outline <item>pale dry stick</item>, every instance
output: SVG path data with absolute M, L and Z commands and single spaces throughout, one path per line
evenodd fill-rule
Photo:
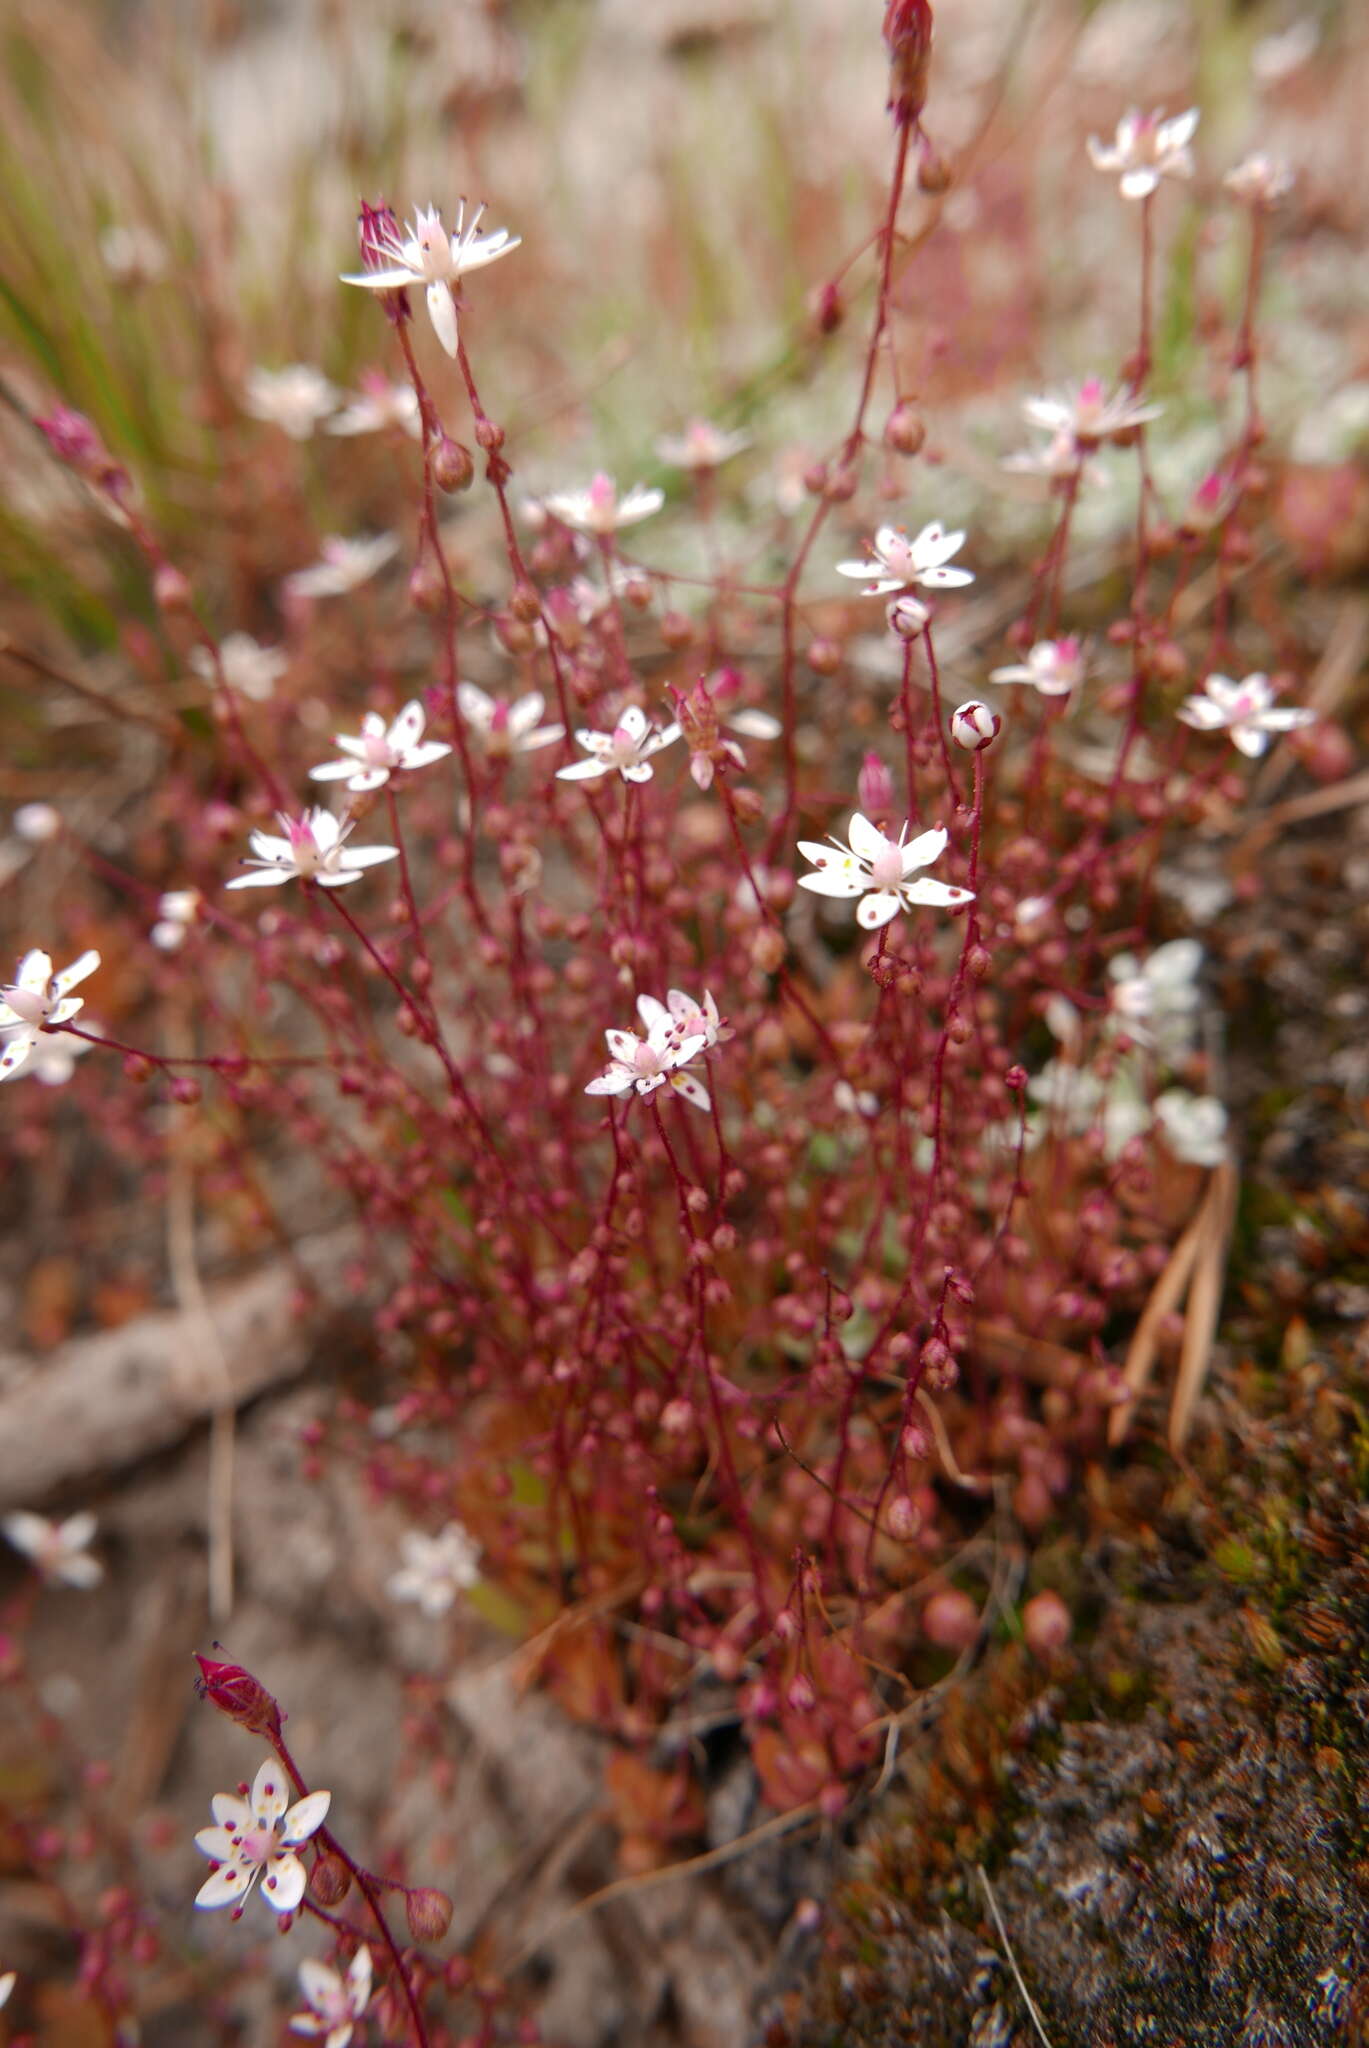
M 1045 2048 L 1051 2048 L 1051 2044 L 1035 2004 L 1031 1997 L 1021 1973 L 989 1880 L 982 1864 L 975 1864 L 976 1872 L 986 1897 L 993 1920 L 1019 1990 L 1036 2031 Z
M 167 1200 L 167 1249 L 173 1292 L 219 1395 L 210 1420 L 207 1520 L 209 1608 L 214 1621 L 221 1624 L 231 1616 L 234 1598 L 233 1509 L 236 1415 L 228 1360 L 204 1289 L 196 1248 L 194 1170 L 188 1143 L 190 1109 L 174 1110 L 170 1131 L 170 1164 Z M 191 1057 L 195 1046 L 185 1009 L 177 1002 L 169 1020 L 168 1037 L 172 1056 Z
M 928 1392 L 920 1386 L 915 1389 L 915 1398 L 928 1418 L 940 1457 L 947 1476 L 955 1484 L 979 1494 L 991 1491 L 992 1481 L 987 1475 L 968 1475 L 963 1472 L 955 1459 L 943 1418 Z
M 1181 1452 L 1207 1374 L 1225 1285 L 1228 1249 L 1240 1185 L 1234 1163 L 1229 1158 L 1213 1170 L 1201 1221 L 1201 1233 L 1191 1286 L 1177 1378 L 1170 1410 L 1168 1439 L 1171 1452 Z
M 1122 1370 L 1122 1379 L 1129 1397 L 1114 1410 L 1108 1423 L 1108 1444 L 1115 1449 L 1125 1440 L 1152 1370 L 1158 1350 L 1160 1324 L 1184 1299 L 1200 1243 L 1203 1208 L 1202 1204 L 1171 1252 L 1153 1287 L 1136 1326 Z
M 508 1979 L 533 1956 L 590 1913 L 615 1900 L 654 1887 L 674 1879 L 699 1875 L 738 1859 L 760 1844 L 819 1817 L 820 1810 L 816 1799 L 774 1816 L 735 1840 L 675 1864 L 640 1874 L 619 1878 L 583 1898 L 545 1932 L 528 1940 L 501 1968 L 501 1975 Z
M 1369 769 L 1331 786 L 1309 791 L 1275 806 L 1250 822 L 1247 831 L 1230 852 L 1233 866 L 1251 860 L 1287 825 L 1330 814 L 1369 801 Z

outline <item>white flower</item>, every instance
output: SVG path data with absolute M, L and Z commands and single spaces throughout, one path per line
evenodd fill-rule
M 1196 939 L 1182 938 L 1164 944 L 1141 963 L 1131 953 L 1118 954 L 1109 963 L 1108 972 L 1112 982 L 1108 1003 L 1114 1023 L 1132 1038 L 1155 1047 L 1161 1057 L 1172 1063 L 1183 1055 L 1192 1043 L 1195 1017 L 1201 1000 L 1198 982 L 1203 962 L 1203 948 Z
M 277 425 L 291 438 L 301 442 L 310 438 L 319 422 L 333 412 L 341 396 L 335 386 L 314 366 L 297 363 L 275 371 L 257 367 L 250 370 L 245 381 L 244 409 L 255 418 Z
M 639 706 L 630 706 L 621 715 L 612 732 L 577 729 L 574 739 L 591 757 L 557 771 L 558 779 L 576 780 L 591 779 L 617 771 L 625 781 L 644 783 L 652 778 L 650 757 L 679 738 L 682 728 L 676 722 L 659 729 L 651 726 Z
M 327 432 L 342 436 L 353 436 L 381 431 L 394 426 L 416 440 L 422 433 L 420 405 L 415 391 L 409 383 L 391 384 L 381 376 L 363 376 L 361 393 L 346 403 L 328 423 Z
M 501 698 L 493 698 L 475 685 L 463 681 L 458 684 L 457 694 L 459 709 L 469 725 L 479 736 L 487 753 L 495 757 L 538 750 L 561 739 L 565 729 L 559 724 L 539 725 L 546 704 L 543 695 L 535 690 L 512 702 Z
M 35 1043 L 29 1039 L 30 1050 L 19 1065 L 23 1075 L 49 1087 L 64 1086 L 73 1076 L 77 1060 L 92 1049 L 88 1040 L 63 1033 L 51 1035 L 41 1034 Z M 5 1048 L 23 1032 L 20 1027 L 9 1031 L 0 1031 L 0 1063 Z M 87 1027 L 99 1029 L 87 1018 Z
M 1084 462 L 1072 431 L 1055 433 L 1048 442 L 1037 448 L 1017 452 L 1003 459 L 1002 466 L 1005 470 L 1026 474 L 1043 476 L 1052 481 L 1078 476 L 1082 483 L 1106 482 L 1106 473 L 1098 463 Z
M 1177 717 L 1189 726 L 1206 731 L 1226 730 L 1234 744 L 1246 757 L 1257 758 L 1265 752 L 1271 735 L 1314 724 L 1316 715 L 1312 709 L 1275 706 L 1272 684 L 1264 673 L 1253 673 L 1238 682 L 1217 673 L 1207 677 L 1202 686 L 1203 694 L 1191 696 L 1178 708 Z
M 259 1768 L 248 1799 L 232 1794 L 216 1794 L 210 1802 L 216 1825 L 198 1831 L 195 1845 L 216 1865 L 195 1896 L 195 1906 L 208 1910 L 232 1904 L 236 1918 L 259 1877 L 264 1901 L 277 1913 L 293 1912 L 303 1900 L 307 1880 L 304 1864 L 293 1851 L 321 1827 L 332 1801 L 329 1791 L 316 1791 L 288 1806 L 287 1775 L 275 1758 L 268 1758 Z
M 1153 1113 L 1144 1098 L 1139 1077 L 1128 1062 L 1120 1062 L 1106 1085 L 1095 1073 L 1064 1061 L 1051 1061 L 1027 1084 L 1029 1097 L 1048 1111 L 1068 1135 L 1081 1136 L 1097 1127 L 1102 1133 L 1104 1156 L 1115 1160 L 1132 1140 L 1151 1128 Z
M 402 1568 L 391 1576 L 386 1586 L 390 1599 L 416 1602 L 426 1616 L 435 1618 L 448 1611 L 459 1594 L 479 1582 L 480 1547 L 461 1524 L 452 1520 L 434 1538 L 417 1531 L 406 1532 L 401 1538 Z
M 151 943 L 161 951 L 175 951 L 183 944 L 187 931 L 198 919 L 204 898 L 197 888 L 164 892 L 159 899 L 157 920 L 150 932 Z
M 688 425 L 681 437 L 661 437 L 657 442 L 656 450 L 660 460 L 670 465 L 698 471 L 712 470 L 751 445 L 751 437 L 742 431 L 727 432 L 704 420 L 694 419 Z
M 1073 394 L 1032 396 L 1022 402 L 1022 412 L 1027 421 L 1058 438 L 1071 437 L 1076 450 L 1089 450 L 1108 440 L 1127 433 L 1161 415 L 1163 407 L 1139 402 L 1125 389 L 1109 397 L 1100 378 L 1085 378 Z
M 542 502 L 546 511 L 565 524 L 600 535 L 606 535 L 641 521 L 657 512 L 664 503 L 664 492 L 636 484 L 619 499 L 614 479 L 599 471 L 585 489 L 546 495 Z
M 21 1551 L 44 1579 L 83 1590 L 91 1589 L 103 1579 L 103 1566 L 87 1552 L 97 1528 L 95 1516 L 83 1511 L 56 1523 L 38 1514 L 20 1509 L 0 1519 L 0 1529 L 12 1546 Z
M 1066 696 L 1082 682 L 1085 670 L 1084 648 L 1078 636 L 1070 635 L 1058 639 L 1038 642 L 1030 650 L 1024 663 L 997 668 L 989 673 L 989 681 L 993 683 L 1023 682 L 1030 685 L 1045 697 Z
M 7 1034 L 0 1058 L 0 1081 L 11 1078 L 31 1056 L 41 1033 L 70 1021 L 83 1008 L 83 999 L 70 996 L 69 991 L 100 966 L 100 954 L 90 949 L 55 976 L 49 955 L 33 949 L 19 963 L 15 984 L 0 988 L 0 1032 Z
M 935 520 L 924 526 L 911 542 L 904 529 L 889 525 L 879 528 L 871 545 L 869 559 L 836 564 L 837 574 L 867 581 L 862 595 L 880 596 L 908 589 L 915 584 L 930 588 L 964 587 L 974 580 L 972 573 L 962 569 L 945 566 L 964 543 L 964 531 L 949 533 Z
M 11 820 L 12 829 L 21 840 L 30 845 L 37 845 L 53 840 L 61 830 L 61 814 L 51 805 L 40 800 L 18 806 Z
M 1186 1163 L 1215 1168 L 1227 1157 L 1227 1112 L 1221 1101 L 1209 1096 L 1196 1096 L 1185 1089 L 1166 1090 L 1156 1100 L 1154 1107 L 1166 1143 L 1176 1158 Z
M 856 919 L 864 930 L 880 929 L 901 911 L 920 905 L 951 907 L 971 902 L 973 893 L 929 878 L 909 880 L 914 871 L 936 860 L 944 850 L 949 836 L 943 828 L 926 831 L 905 844 L 906 823 L 897 842 L 890 840 L 858 812 L 850 820 L 849 846 L 835 840 L 829 845 L 799 840 L 798 849 L 818 872 L 798 877 L 799 885 L 823 895 L 840 898 L 860 897 Z
M 733 1035 L 720 1016 L 714 997 L 706 991 L 701 1005 L 680 989 L 670 989 L 664 1006 L 655 998 L 639 994 L 637 1005 L 639 1017 L 649 1032 L 659 1022 L 664 1022 L 680 1042 L 688 1038 L 700 1038 L 706 1051 Z
M 1293 188 L 1294 174 L 1287 166 L 1262 153 L 1253 153 L 1226 174 L 1223 181 L 1225 187 L 1240 201 L 1258 210 L 1270 210 Z
M 245 857 L 245 864 L 257 871 L 236 877 L 225 885 L 229 888 L 277 886 L 293 879 L 309 880 L 327 888 L 339 887 L 359 879 L 364 869 L 396 857 L 399 849 L 385 845 L 357 848 L 344 845 L 356 821 L 342 821 L 326 810 L 316 809 L 296 819 L 279 812 L 278 817 L 286 836 L 280 837 L 256 830 L 249 835 L 254 857 Z
M 455 293 L 466 273 L 492 262 L 516 249 L 522 240 L 503 228 L 483 235 L 478 230 L 485 207 L 479 206 L 467 225 L 464 200 L 459 202 L 455 228 L 449 237 L 437 208 L 418 210 L 403 239 L 397 235 L 378 252 L 388 260 L 385 267 L 342 276 L 341 281 L 371 290 L 390 290 L 416 284 L 424 286 L 429 316 L 441 347 L 454 359 L 459 349 Z
M 288 2021 L 291 2032 L 304 2036 L 325 2036 L 324 2048 L 348 2048 L 354 2032 L 354 2023 L 361 2018 L 370 2000 L 372 1988 L 372 1963 L 369 1949 L 364 1943 L 353 1957 L 345 1979 L 332 1967 L 310 1958 L 299 1965 L 300 1987 L 311 2011 L 295 2015 Z
M 318 563 L 285 578 L 286 592 L 296 597 L 316 597 L 345 594 L 372 578 L 398 552 L 399 540 L 392 534 L 351 538 L 331 537 L 322 542 Z
M 258 701 L 269 700 L 276 682 L 289 666 L 289 657 L 281 648 L 261 646 L 249 633 L 231 632 L 219 644 L 219 662 L 226 685 L 234 691 Z M 217 679 L 213 658 L 207 649 L 198 647 L 190 653 L 190 665 L 200 677 L 211 682 Z
M 343 750 L 344 758 L 310 768 L 310 778 L 322 781 L 345 779 L 348 790 L 357 794 L 381 788 L 395 771 L 411 772 L 436 762 L 451 752 L 449 743 L 422 740 L 426 714 L 419 699 L 409 701 L 387 729 L 383 716 L 373 711 L 363 715 L 361 736 L 334 734 L 335 744 Z
M 1160 111 L 1144 115 L 1132 110 L 1119 122 L 1113 143 L 1107 146 L 1096 137 L 1088 138 L 1089 155 L 1095 169 L 1119 175 L 1120 193 L 1129 200 L 1150 197 L 1164 177 L 1190 177 L 1194 166 L 1188 145 L 1199 123 L 1199 110 L 1193 108 L 1166 121 Z
M 696 1032 L 682 1033 L 679 1020 L 654 998 L 639 995 L 636 1008 L 647 1033 L 645 1039 L 627 1031 L 609 1030 L 604 1033 L 612 1059 L 604 1072 L 585 1087 L 588 1094 L 620 1096 L 633 1092 L 646 1097 L 665 1084 L 695 1106 L 706 1111 L 711 1103 L 706 1089 L 693 1075 L 680 1071 L 706 1046 L 708 1026 L 701 1015 L 699 1019 L 704 1028 Z

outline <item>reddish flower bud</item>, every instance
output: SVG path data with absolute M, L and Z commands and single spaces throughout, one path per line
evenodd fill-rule
M 452 1900 L 441 1890 L 434 1888 L 420 1888 L 406 1892 L 406 1916 L 410 1933 L 416 1942 L 424 1943 L 441 1941 L 449 1929 L 454 1909 Z
M 1065 1647 L 1072 1633 L 1072 1617 L 1064 1601 L 1054 1592 L 1047 1591 L 1036 1595 L 1026 1603 L 1022 1616 L 1025 1641 L 1034 1654 L 1047 1659 Z
M 341 1857 L 330 1851 L 320 1854 L 314 1865 L 309 1881 L 309 1889 L 315 1899 L 326 1908 L 336 1906 L 344 1900 L 351 1886 L 351 1874 Z
M 898 125 L 913 125 L 919 119 L 926 97 L 933 36 L 933 14 L 930 0 L 888 0 L 882 31 L 890 54 L 891 70 L 889 109 Z
M 857 791 L 860 810 L 872 821 L 891 820 L 893 816 L 895 797 L 892 774 L 877 754 L 867 751 L 858 776 Z
M 444 493 L 453 494 L 466 490 L 473 483 L 475 471 L 473 459 L 465 445 L 442 433 L 430 446 L 429 456 L 432 475 L 436 484 Z
M 196 1653 L 202 1676 L 196 1681 L 196 1689 L 200 1697 L 208 1700 L 231 1719 L 251 1732 L 272 1738 L 280 1736 L 282 1716 L 276 1701 L 254 1677 L 240 1666 L 210 1660 Z
M 128 473 L 110 455 L 93 423 L 84 415 L 69 407 L 57 404 L 47 416 L 35 417 L 34 423 L 45 435 L 54 454 L 96 488 L 118 502 L 126 493 L 129 483 Z
M 981 751 L 991 745 L 1001 729 L 1002 721 L 1000 716 L 980 700 L 971 700 L 959 706 L 952 715 L 950 723 L 952 736 L 960 747 L 971 752 Z
M 382 270 L 390 267 L 394 259 L 394 250 L 405 240 L 400 224 L 392 209 L 385 205 L 374 208 L 362 201 L 358 218 L 358 236 L 363 266 L 366 270 Z M 398 287 L 379 294 L 387 320 L 396 328 L 413 317 L 406 289 Z
M 818 293 L 815 304 L 816 321 L 819 331 L 825 335 L 835 332 L 843 322 L 845 309 L 838 284 L 829 281 Z

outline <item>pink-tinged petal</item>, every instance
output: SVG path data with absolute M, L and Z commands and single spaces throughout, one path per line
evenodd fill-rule
M 641 706 L 633 705 L 623 711 L 617 722 L 617 730 L 624 734 L 635 744 L 640 744 L 646 734 L 648 721 Z
M 289 1802 L 289 1782 L 284 1771 L 276 1759 L 268 1758 L 261 1765 L 255 1777 L 249 1797 L 252 1814 L 259 1821 L 276 1821 L 285 1813 Z
M 888 892 L 876 892 L 863 896 L 856 913 L 858 923 L 863 929 L 872 930 L 881 928 L 897 915 L 902 906 L 899 896 Z
M 196 1907 L 205 1910 L 212 1910 L 237 1903 L 249 1894 L 255 1872 L 249 1872 L 239 1863 L 227 1863 L 210 1875 L 201 1886 L 193 1902 Z
M 973 900 L 973 892 L 951 885 L 944 884 L 931 878 L 923 878 L 903 884 L 902 893 L 908 902 L 928 906 L 946 908 L 959 906 Z
M 1234 744 L 1243 755 L 1249 758 L 1259 758 L 1266 752 L 1269 742 L 1269 736 L 1264 730 L 1245 724 L 1238 724 L 1231 727 L 1230 736 Z
M 322 781 L 339 780 L 349 776 L 356 772 L 356 763 L 353 758 L 319 764 L 308 771 L 310 779 Z
M 402 754 L 406 754 L 416 747 L 424 732 L 426 719 L 423 707 L 419 700 L 415 699 L 406 704 L 390 726 L 387 737 L 392 749 Z
M 261 1882 L 261 1895 L 267 1904 L 278 1913 L 292 1912 L 298 1907 L 304 1896 L 307 1881 L 305 1868 L 301 1860 L 287 1850 L 273 1855 L 269 1861 Z
M 643 1096 L 651 1094 L 665 1084 L 667 1077 L 665 1071 L 652 1075 L 635 1077 L 635 1085 L 637 1093 Z
M 59 996 L 65 995 L 100 966 L 101 957 L 98 951 L 91 949 L 83 953 L 77 960 L 53 977 L 52 987 Z
M 458 682 L 457 695 L 459 709 L 468 722 L 482 730 L 488 730 L 493 720 L 495 703 L 485 692 L 469 682 Z M 517 708 L 511 713 L 509 723 L 512 728 Z
M 604 1033 L 610 1053 L 615 1060 L 630 1068 L 641 1043 L 635 1034 L 611 1028 Z
M 620 766 L 619 773 L 625 781 L 640 784 L 653 780 L 654 772 L 649 762 L 640 761 Z
M 611 772 L 611 764 L 601 759 L 592 758 L 587 760 L 575 763 L 556 772 L 556 779 L 569 780 L 593 779 Z
M 628 1092 L 633 1085 L 633 1075 L 624 1068 L 615 1071 L 611 1070 L 598 1077 L 586 1086 L 584 1092 L 593 1095 L 606 1095 L 619 1096 Z
M 902 872 L 905 877 L 912 872 L 935 861 L 945 850 L 948 840 L 948 834 L 945 828 L 933 828 L 918 835 L 902 848 Z
M 298 1974 L 301 1988 L 307 2000 L 316 2007 L 321 2007 L 330 1996 L 340 1994 L 343 1988 L 342 1981 L 336 1970 L 314 1958 L 307 1958 L 298 1965 Z
M 711 1100 L 707 1090 L 694 1076 L 676 1071 L 669 1076 L 669 1084 L 674 1091 L 700 1110 L 707 1111 L 711 1105 Z
M 347 869 L 362 870 L 397 858 L 398 848 L 380 845 L 365 847 L 355 847 L 348 845 L 342 858 Z
M 224 885 L 228 889 L 260 887 L 275 887 L 295 878 L 295 869 L 281 867 L 270 869 L 261 869 L 233 878 Z
M 805 887 L 814 893 L 833 898 L 850 898 L 862 895 L 867 885 L 867 879 L 851 869 L 830 868 L 798 877 L 798 886 Z
M 450 288 L 446 283 L 435 283 L 428 286 L 426 295 L 429 317 L 440 344 L 450 358 L 455 359 L 458 351 L 458 328 L 456 311 Z

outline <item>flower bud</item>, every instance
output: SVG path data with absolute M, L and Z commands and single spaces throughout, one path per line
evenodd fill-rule
M 366 271 L 391 268 L 395 249 L 405 240 L 399 222 L 391 207 L 384 205 L 374 208 L 362 201 L 358 220 L 358 236 L 363 267 Z M 380 293 L 382 306 L 388 321 L 397 327 L 413 317 L 406 289 L 397 287 Z
M 187 578 L 174 564 L 164 562 L 159 564 L 154 574 L 153 585 L 154 600 L 161 611 L 171 613 L 182 613 L 190 610 L 192 599 L 191 587 Z
M 915 456 L 924 444 L 926 432 L 925 424 L 919 413 L 910 404 L 901 401 L 890 414 L 883 431 L 884 443 L 893 451 L 906 456 Z
M 888 626 L 895 635 L 906 640 L 917 639 L 925 628 L 931 615 L 928 607 L 910 593 L 903 593 L 894 599 L 888 607 L 886 615 Z
M 815 318 L 820 334 L 829 335 L 839 328 L 844 318 L 844 306 L 838 284 L 830 282 L 820 289 L 815 300 Z
M 1026 1603 L 1022 1616 L 1025 1641 L 1037 1657 L 1047 1658 L 1061 1650 L 1069 1640 L 1072 1633 L 1072 1617 L 1063 1600 L 1054 1592 L 1046 1591 L 1036 1595 Z
M 256 1679 L 242 1667 L 208 1659 L 196 1653 L 202 1676 L 196 1681 L 196 1691 L 230 1718 L 251 1732 L 271 1737 L 280 1737 L 282 1716 L 276 1701 Z
M 883 27 L 891 65 L 889 110 L 899 126 L 915 125 L 925 104 L 933 36 L 933 15 L 930 0 L 888 0 Z
M 129 483 L 128 474 L 110 455 L 93 423 L 84 415 L 72 408 L 57 404 L 46 416 L 35 416 L 34 423 L 45 435 L 55 456 L 96 488 L 118 502 L 126 493 Z
M 443 433 L 430 444 L 429 460 L 433 480 L 444 493 L 455 494 L 468 489 L 474 480 L 474 462 L 469 450 L 464 445 Z
M 319 1855 L 309 1878 L 309 1890 L 318 1903 L 326 1907 L 334 1907 L 344 1900 L 351 1886 L 351 1874 L 342 1858 L 329 1850 Z
M 406 1892 L 406 1916 L 410 1933 L 416 1942 L 428 1943 L 441 1941 L 449 1930 L 453 1914 L 453 1902 L 442 1890 L 424 1887 Z
M 878 755 L 873 752 L 866 752 L 858 777 L 857 789 L 859 809 L 871 820 L 892 819 L 894 810 L 895 796 L 892 775 Z
M 957 1652 L 965 1651 L 975 1642 L 979 1631 L 979 1613 L 975 1602 L 964 1592 L 949 1588 L 933 1594 L 924 1607 L 921 1618 L 923 1631 L 928 1640 L 938 1647 Z
M 978 752 L 990 746 L 999 734 L 1002 724 L 1000 716 L 981 700 L 971 700 L 959 706 L 953 713 L 950 721 L 952 736 L 958 745 L 967 751 Z

